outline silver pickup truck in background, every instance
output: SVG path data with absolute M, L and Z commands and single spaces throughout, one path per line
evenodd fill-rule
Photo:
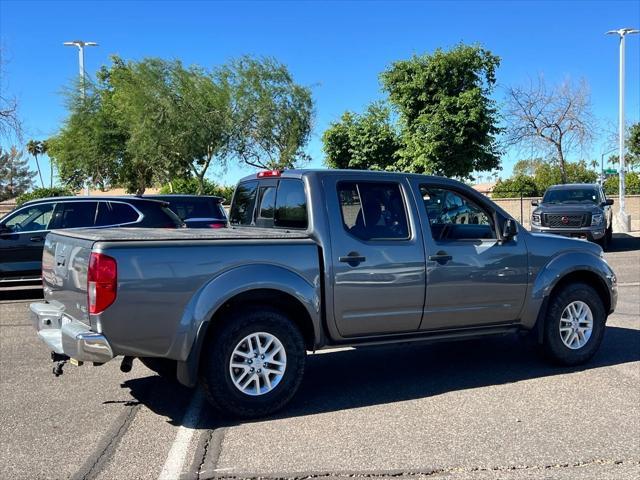
M 551 361 L 570 366 L 590 360 L 601 344 L 608 315 L 614 311 L 617 298 L 616 278 L 598 246 L 584 241 L 528 232 L 489 199 L 459 182 L 439 177 L 394 173 L 328 170 L 267 171 L 242 179 L 236 188 L 230 212 L 230 228 L 212 231 L 140 229 L 54 231 L 47 236 L 43 257 L 44 301 L 30 306 L 37 333 L 51 350 L 59 374 L 62 362 L 102 364 L 122 355 L 125 371 L 136 357 L 151 368 L 190 387 L 201 384 L 211 405 L 229 415 L 255 417 L 275 412 L 291 399 L 303 378 L 306 352 L 328 347 L 462 339 L 529 330 Z

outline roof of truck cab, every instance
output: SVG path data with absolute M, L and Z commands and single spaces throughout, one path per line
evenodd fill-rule
M 267 180 L 271 178 L 301 178 L 305 176 L 319 175 L 322 176 L 351 176 L 364 174 L 381 178 L 403 176 L 409 178 L 419 178 L 428 181 L 443 183 L 451 183 L 460 184 L 460 181 L 440 176 L 401 172 L 394 172 L 348 169 L 291 169 L 291 170 L 282 170 L 279 176 L 267 177 L 258 177 L 259 172 L 244 177 L 239 180 L 239 183 L 250 180 Z
M 146 228 L 123 228 L 52 230 L 57 234 L 75 238 L 97 241 L 115 241 L 120 242 L 145 240 L 146 241 L 178 241 L 201 240 L 263 240 L 268 239 L 295 240 L 310 239 L 309 235 L 306 230 L 294 230 L 250 227 L 234 227 L 221 229 L 186 229 Z
M 586 188 L 596 188 L 600 185 L 591 183 L 574 183 L 570 184 L 561 184 L 549 186 L 547 190 L 569 190 L 579 188 L 577 189 Z

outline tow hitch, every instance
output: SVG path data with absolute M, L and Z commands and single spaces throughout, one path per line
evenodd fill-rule
M 54 363 L 53 367 L 52 372 L 56 377 L 58 377 L 63 374 L 63 369 L 64 365 L 68 362 L 70 358 L 66 355 L 57 353 L 55 352 L 51 352 L 51 358 Z

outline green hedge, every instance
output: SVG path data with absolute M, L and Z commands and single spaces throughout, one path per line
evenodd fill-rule
M 640 195 L 640 173 L 636 172 L 628 172 L 625 177 L 626 181 L 626 195 Z M 619 178 L 617 174 L 606 179 L 604 185 L 606 195 L 617 195 L 619 191 Z
M 28 201 L 35 200 L 35 199 L 51 197 L 67 196 L 71 196 L 76 195 L 74 191 L 68 188 L 64 187 L 55 187 L 51 188 L 37 188 L 29 192 L 25 193 L 21 195 L 16 198 L 16 203 L 18 206 Z

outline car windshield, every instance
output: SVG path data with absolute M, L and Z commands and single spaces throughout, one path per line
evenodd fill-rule
M 543 197 L 543 203 L 557 204 L 574 203 L 598 203 L 598 194 L 595 188 L 578 188 L 574 189 L 566 189 L 548 190 Z

